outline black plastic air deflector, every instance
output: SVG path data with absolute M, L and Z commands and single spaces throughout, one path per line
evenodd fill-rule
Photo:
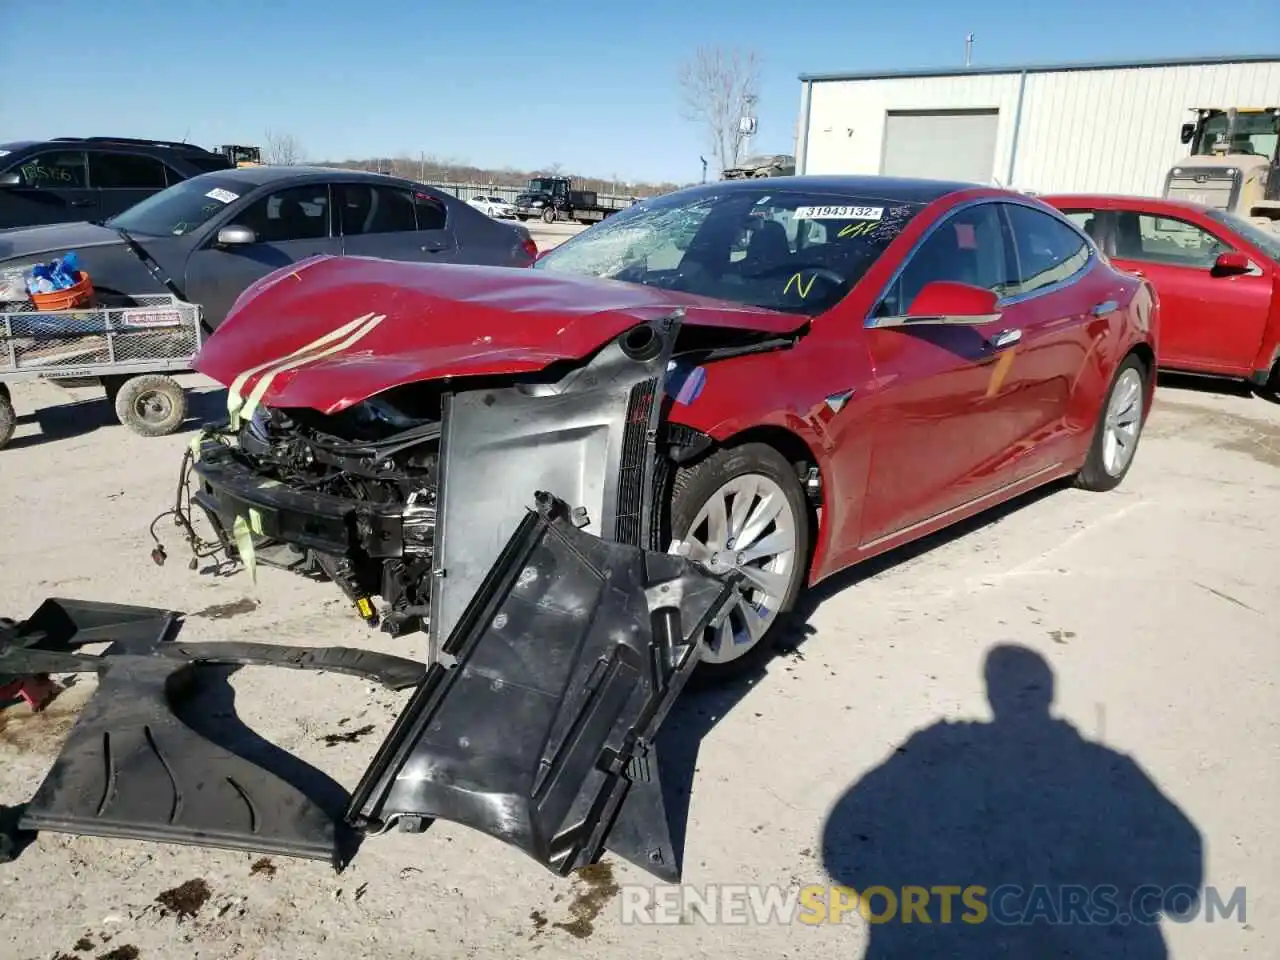
M 606 848 L 665 880 L 678 880 L 680 870 L 660 786 L 653 738 L 697 662 L 700 636 L 730 602 L 735 587 L 681 558 L 595 537 L 574 526 L 565 503 L 538 493 L 537 508 L 527 513 L 444 645 L 455 666 L 436 663 L 387 738 L 355 792 L 348 816 L 354 826 L 368 830 L 388 829 L 403 818 L 415 826 L 434 817 L 459 822 L 515 846 L 560 875 L 595 861 Z
M 341 818 L 342 804 L 326 809 L 308 793 L 259 765 L 215 743 L 178 719 L 173 710 L 199 684 L 203 666 L 251 664 L 339 672 L 376 681 L 397 690 L 421 683 L 426 667 L 414 661 L 350 648 L 309 648 L 257 643 L 172 643 L 180 615 L 166 610 L 82 601 L 47 599 L 31 617 L 0 635 L 0 672 L 8 676 L 69 672 L 96 672 L 100 679 L 53 765 L 17 825 L 24 830 L 49 830 L 97 836 L 162 841 L 324 859 L 342 866 L 350 838 Z M 82 652 L 79 648 L 108 640 L 111 645 L 100 657 Z

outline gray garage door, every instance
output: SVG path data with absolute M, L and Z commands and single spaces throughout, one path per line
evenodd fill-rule
M 956 110 L 952 111 L 889 111 L 887 116 L 881 173 L 885 175 L 989 183 L 994 173 L 995 144 L 998 126 L 998 110 Z

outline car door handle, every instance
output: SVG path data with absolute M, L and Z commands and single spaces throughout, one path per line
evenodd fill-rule
M 987 343 L 988 347 L 993 350 L 1000 350 L 1013 345 L 1020 341 L 1022 334 L 1022 329 L 1014 328 L 1001 331 L 988 338 Z
M 437 253 L 443 251 L 446 247 L 442 244 L 425 244 L 420 247 L 421 251 L 431 253 Z
M 1119 309 L 1119 303 L 1115 300 L 1108 300 L 1094 305 L 1091 309 L 1091 314 L 1096 317 L 1100 317 L 1114 312 Z
M 72 207 L 81 208 L 88 207 L 96 205 L 96 201 L 88 199 L 76 199 L 69 202 Z

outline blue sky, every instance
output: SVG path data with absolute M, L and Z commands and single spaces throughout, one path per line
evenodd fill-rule
M 1010 0 L 862 2 L 858 0 L 654 0 L 606 9 L 586 2 L 358 3 L 347 0 L 113 0 L 61 0 L 52 6 L 15 2 L 4 12 L 5 54 L 0 60 L 0 139 L 108 134 L 191 140 L 200 144 L 261 143 L 268 127 L 291 133 L 301 141 L 308 159 L 424 153 L 486 166 L 531 168 L 557 163 L 576 173 L 628 179 L 695 181 L 705 149 L 699 129 L 679 118 L 676 74 L 679 62 L 701 43 L 756 48 L 764 58 L 758 151 L 791 153 L 802 72 L 962 65 L 965 33 L 975 32 L 974 65 L 1280 51 L 1280 1 L 1235 0 L 1231 17 L 1213 18 L 1203 0 L 1077 0 L 1070 4 Z M 40 64 L 45 49 L 60 50 L 48 69 Z M 66 39 L 48 34 L 66 23 Z

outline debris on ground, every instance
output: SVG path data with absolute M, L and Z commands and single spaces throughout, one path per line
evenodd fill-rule
M 262 875 L 269 879 L 275 876 L 277 868 L 273 861 L 268 857 L 259 857 L 251 866 L 250 871 L 250 875 Z
M 254 611 L 261 604 L 258 600 L 250 598 L 243 598 L 238 600 L 219 604 L 210 605 L 192 614 L 191 617 L 220 620 L 227 619 Z
M 581 868 L 574 876 L 574 898 L 568 905 L 570 920 L 553 924 L 556 929 L 560 929 L 579 939 L 590 937 L 594 931 L 594 922 L 600 915 L 609 901 L 620 892 L 620 887 L 614 878 L 612 864 L 601 862 Z
M 374 725 L 366 725 L 354 730 L 324 735 L 320 740 L 327 746 L 333 746 L 342 743 L 355 743 L 375 730 Z
M 179 920 L 194 917 L 210 898 L 212 892 L 204 879 L 196 878 L 159 894 L 154 900 L 163 908 L 162 915 L 173 913 Z

